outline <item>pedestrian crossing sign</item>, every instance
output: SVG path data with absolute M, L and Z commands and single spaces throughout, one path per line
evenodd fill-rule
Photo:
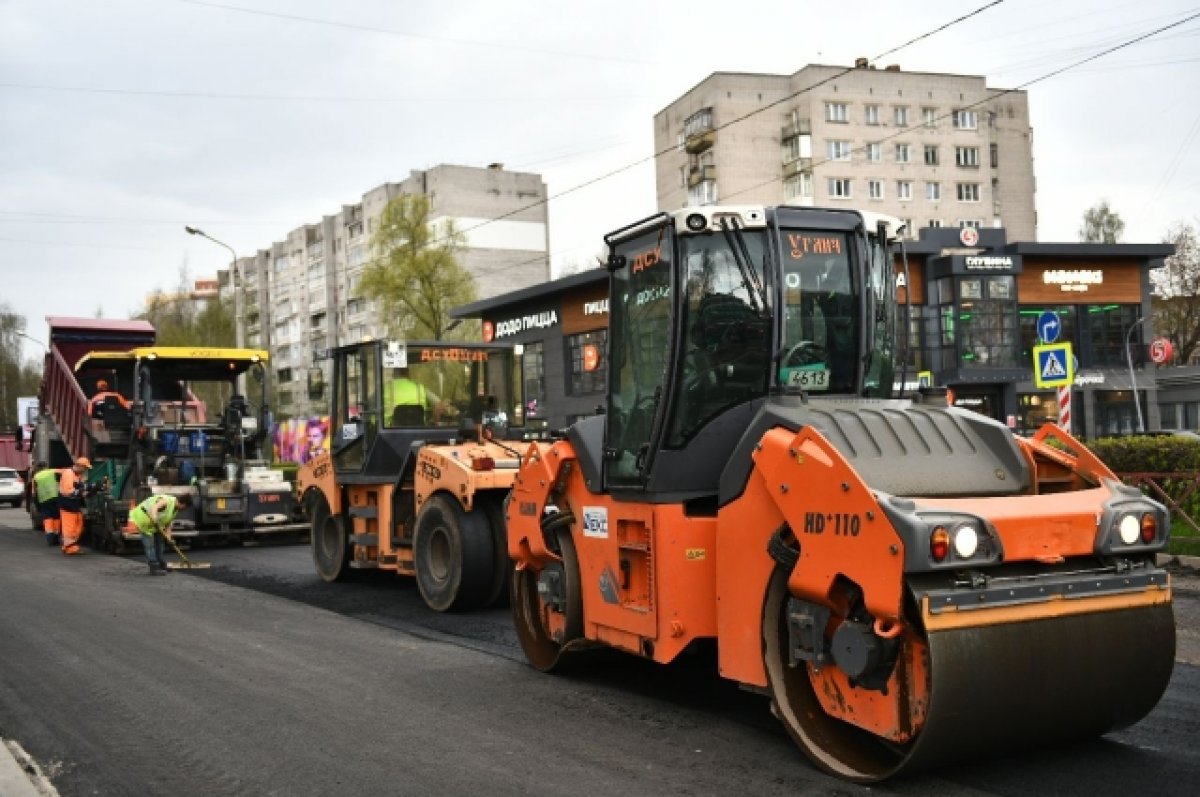
M 1034 362 L 1034 380 L 1037 387 L 1042 389 L 1070 386 L 1074 380 L 1075 360 L 1070 342 L 1033 346 Z

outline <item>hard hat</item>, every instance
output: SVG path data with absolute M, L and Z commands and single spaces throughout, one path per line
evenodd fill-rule
M 98 391 L 108 391 L 109 386 L 106 380 L 101 379 L 97 381 L 96 386 Z
M 90 460 L 86 457 L 80 457 L 75 460 L 74 466 L 81 467 L 85 469 L 90 469 L 91 465 Z

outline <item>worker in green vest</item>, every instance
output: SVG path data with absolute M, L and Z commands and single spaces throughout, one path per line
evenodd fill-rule
M 167 575 L 168 571 L 164 556 L 164 538 L 171 539 L 171 528 L 180 509 L 185 509 L 191 505 L 191 498 L 187 495 L 158 494 L 149 496 L 130 512 L 130 519 L 138 530 L 148 563 L 150 575 Z
M 440 414 L 440 399 L 422 384 L 411 377 L 407 368 L 392 368 L 392 379 L 386 383 L 385 407 L 392 407 L 389 426 L 425 426 L 429 416 L 426 411 L 433 412 L 433 422 L 437 424 Z
M 33 478 L 34 486 L 34 495 L 37 511 L 41 517 L 47 545 L 55 546 L 59 544 L 61 531 L 58 498 L 59 489 L 58 484 L 61 475 L 59 470 L 47 467 L 46 462 L 38 462 Z

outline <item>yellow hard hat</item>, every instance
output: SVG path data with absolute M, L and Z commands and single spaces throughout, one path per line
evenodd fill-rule
M 86 457 L 80 457 L 75 460 L 75 466 L 84 468 L 85 469 L 90 469 L 91 465 L 90 460 Z

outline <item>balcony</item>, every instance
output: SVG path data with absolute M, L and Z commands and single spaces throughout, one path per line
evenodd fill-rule
M 812 158 L 797 158 L 783 164 L 783 176 L 785 179 L 801 173 L 811 173 L 812 169 Z
M 702 182 L 716 180 L 716 168 L 712 165 L 701 166 L 693 167 L 689 170 L 687 184 L 690 189 Z
M 811 135 L 811 119 L 797 119 L 792 121 L 781 129 L 781 140 L 786 141 L 797 137 L 801 135 Z
M 685 151 L 690 154 L 695 154 L 700 153 L 710 148 L 715 144 L 716 136 L 716 131 L 710 128 L 689 135 L 685 140 Z

